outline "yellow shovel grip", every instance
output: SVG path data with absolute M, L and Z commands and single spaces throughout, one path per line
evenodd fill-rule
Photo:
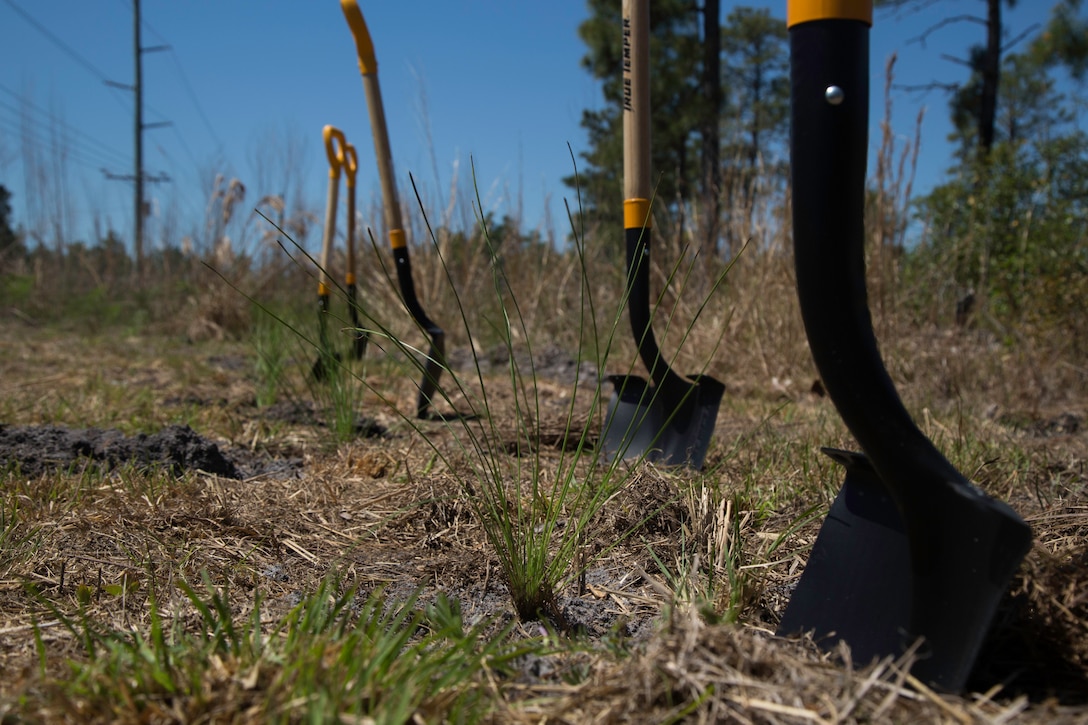
M 377 62 L 373 44 L 367 25 L 356 0 L 341 0 L 342 9 L 355 41 L 360 69 L 365 76 L 377 72 Z
M 835 19 L 857 20 L 872 26 L 873 0 L 787 0 L 787 24 L 789 28 L 801 23 L 818 20 Z
M 331 125 L 326 125 L 323 129 L 323 138 L 326 152 L 329 164 L 329 176 L 332 178 L 338 178 L 345 162 L 344 151 L 346 144 L 343 132 L 339 129 Z
M 358 168 L 357 152 L 354 145 L 346 142 L 343 147 L 343 167 L 346 177 L 346 183 L 349 188 L 354 187 Z

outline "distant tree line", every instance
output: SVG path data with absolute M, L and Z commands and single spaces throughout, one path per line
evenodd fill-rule
M 21 254 L 21 238 L 12 227 L 11 193 L 4 185 L 0 184 L 0 260 L 4 260 L 13 255 Z
M 925 79 L 897 89 L 946 93 L 955 149 L 945 179 L 901 214 L 902 233 L 881 237 L 917 278 L 935 268 L 946 270 L 956 288 L 977 293 L 993 310 L 1021 314 L 1033 288 L 1046 288 L 1056 301 L 1055 290 L 1088 290 L 1088 138 L 1077 123 L 1078 101 L 1059 92 L 1060 78 L 1081 82 L 1088 71 L 1088 24 L 1080 0 L 1054 1 L 1046 26 L 1010 30 L 1001 12 L 1016 0 L 973 0 L 974 7 L 949 15 L 924 32 L 923 37 L 960 23 L 977 29 L 979 40 L 948 65 L 950 74 L 967 75 L 962 80 Z M 719 3 L 657 0 L 651 6 L 651 94 L 656 213 L 674 226 L 693 248 L 725 257 L 735 252 L 751 216 L 769 203 L 781 209 L 788 200 L 788 42 L 785 22 L 763 9 L 735 6 L 718 26 Z M 587 49 L 582 65 L 601 82 L 604 105 L 582 112 L 589 143 L 578 171 L 564 182 L 578 188 L 588 219 L 603 225 L 616 225 L 621 217 L 622 149 L 620 0 L 589 0 L 590 17 L 578 29 Z M 877 0 L 878 19 L 935 5 L 951 4 L 950 0 Z M 910 239 L 903 240 L 912 215 Z
M 1015 0 L 979 0 L 986 12 L 976 17 L 985 29 L 985 41 L 971 46 L 963 63 L 970 72 L 965 82 L 939 85 L 949 92 L 949 108 L 956 151 L 945 180 L 916 202 L 916 217 L 924 224 L 916 251 L 909 259 L 917 276 L 934 267 L 948 271 L 957 287 L 978 298 L 980 313 L 994 319 L 1055 319 L 1082 305 L 1088 290 L 1088 137 L 1077 123 L 1078 101 L 1060 92 L 1058 81 L 1063 75 L 1080 84 L 1088 71 L 1088 21 L 1081 11 L 1081 0 L 1061 0 L 1053 4 L 1046 26 L 1011 34 L 1003 23 L 1002 8 L 1016 5 Z M 901 0 L 882 3 L 902 7 L 922 0 Z

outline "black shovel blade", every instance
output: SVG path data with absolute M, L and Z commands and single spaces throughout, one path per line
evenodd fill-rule
M 423 365 L 423 376 L 419 386 L 419 392 L 417 400 L 417 419 L 435 422 L 475 421 L 478 417 L 474 414 L 455 411 L 451 412 L 440 412 L 434 409 L 434 404 L 438 399 L 445 398 L 445 393 L 442 392 L 438 382 L 443 370 L 447 369 L 445 354 L 444 332 L 432 323 L 427 332 L 431 337 L 431 344 Z
M 823 451 L 846 468 L 846 479 L 816 540 L 807 565 L 776 633 L 782 637 L 810 631 L 822 649 L 831 650 L 841 641 L 848 643 L 854 663 L 864 665 L 876 658 L 902 655 L 915 640 L 922 639 L 912 674 L 937 689 L 954 692 L 962 690 L 1016 567 L 1030 545 L 1030 531 L 1009 507 L 974 491 L 965 494 L 949 485 L 946 496 L 934 501 L 927 538 L 936 545 L 937 559 L 918 566 L 913 560 L 911 544 L 900 512 L 886 485 L 863 454 L 829 449 Z
M 432 414 L 432 407 L 439 385 L 438 381 L 445 366 L 445 358 L 444 331 L 432 323 L 427 330 L 431 340 L 431 344 L 423 365 L 423 376 L 419 386 L 419 392 L 417 400 L 417 418 L 424 419 L 430 418 Z
M 642 377 L 616 375 L 608 378 L 615 388 L 608 404 L 602 437 L 602 447 L 606 460 L 639 458 L 668 465 L 687 465 L 698 470 L 703 466 L 724 391 L 724 385 L 710 376 L 694 376 L 683 392 L 666 390 L 652 386 Z
M 323 383 L 328 381 L 332 376 L 334 370 L 340 366 L 341 362 L 341 358 L 340 353 L 326 352 L 319 353 L 311 367 L 311 375 L 313 380 L 318 383 Z
M 368 344 L 369 336 L 367 332 L 361 328 L 359 317 L 359 311 L 357 287 L 353 282 L 346 285 L 347 289 L 348 303 L 352 328 L 351 333 L 353 342 L 352 346 L 352 350 L 355 360 L 361 360 L 365 356 L 366 348 Z
M 644 454 L 649 458 L 656 452 L 654 445 L 662 423 L 659 419 L 659 410 L 652 405 L 652 389 L 643 377 L 614 375 L 608 378 L 614 387 L 608 406 L 602 435 L 601 446 L 607 460 L 634 458 Z
M 311 376 L 314 381 L 320 383 L 325 382 L 329 379 L 333 369 L 339 365 L 340 356 L 333 351 L 329 338 L 328 331 L 329 294 L 319 293 L 318 302 L 318 321 L 319 325 L 318 346 L 318 354 L 311 368 Z
M 833 449 L 823 449 L 826 454 L 846 468 L 845 480 L 818 535 L 803 573 L 776 632 L 779 637 L 811 632 L 815 641 L 825 650 L 832 650 L 841 640 L 850 644 L 853 662 L 863 665 L 878 657 L 903 652 L 910 643 L 908 639 L 911 595 L 911 577 L 908 541 L 898 509 L 866 457 L 861 454 Z

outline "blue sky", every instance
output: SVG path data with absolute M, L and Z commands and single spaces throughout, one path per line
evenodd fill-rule
M 562 202 L 572 194 L 559 180 L 572 170 L 567 144 L 577 153 L 586 147 L 580 123 L 582 109 L 601 105 L 599 86 L 579 65 L 585 51 L 576 29 L 587 13 L 583 0 L 532 3 L 521 0 L 361 1 L 375 44 L 396 169 L 402 187 L 410 171 L 423 186 L 427 202 L 443 206 L 455 173 L 463 193 L 469 189 L 469 159 L 474 160 L 485 207 L 499 215 L 520 211 L 527 228 L 541 227 L 549 213 L 560 238 L 567 229 Z M 261 188 L 254 158 L 276 159 L 290 137 L 306 151 L 299 175 L 306 202 L 316 211 L 323 209 L 326 174 L 320 131 L 326 122 L 339 126 L 359 150 L 361 211 L 379 194 L 364 95 L 350 35 L 337 0 L 143 0 L 144 46 L 169 44 L 170 50 L 144 54 L 145 122 L 171 121 L 172 126 L 145 131 L 146 173 L 170 175 L 172 182 L 148 187 L 157 217 L 150 222 L 153 236 L 167 209 L 176 209 L 179 235 L 199 228 L 215 172 L 240 179 L 249 187 L 245 204 L 281 190 L 275 177 Z M 128 0 L 0 0 L 0 182 L 12 190 L 15 223 L 29 223 L 21 117 L 32 114 L 37 140 L 46 141 L 59 129 L 66 130 L 73 235 L 91 241 L 94 221 L 131 239 L 131 184 L 106 179 L 101 168 L 120 175 L 132 173 L 132 102 L 130 93 L 109 87 L 102 81 L 132 82 L 132 2 Z M 981 26 L 960 23 L 932 35 L 925 47 L 909 40 L 946 15 L 983 12 L 980 0 L 945 0 L 927 11 L 896 16 L 880 11 L 872 35 L 873 108 L 871 149 L 879 140 L 884 62 L 893 51 L 899 54 L 897 80 L 906 83 L 962 79 L 965 70 L 939 56 L 943 53 L 964 57 L 967 45 L 982 40 Z M 919 105 L 927 105 L 917 189 L 924 191 L 937 181 L 949 163 L 947 107 L 944 95 L 896 93 L 895 131 L 910 138 Z M 1014 33 L 1033 22 L 1044 23 L 1052 3 L 1032 0 L 1005 14 Z M 785 1 L 738 3 L 769 8 L 776 17 L 785 16 Z M 22 15 L 30 15 L 53 39 Z M 723 18 L 735 4 L 725 0 Z

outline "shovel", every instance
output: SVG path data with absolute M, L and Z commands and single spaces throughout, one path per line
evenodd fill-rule
M 1010 507 L 983 494 L 957 471 L 914 424 L 898 395 L 878 351 L 867 302 L 863 248 L 868 109 L 870 1 L 789 0 L 788 10 L 791 62 L 791 164 L 796 275 L 802 315 L 812 354 L 827 392 L 865 454 L 825 449 L 846 470 L 845 481 L 815 542 L 806 567 L 777 630 L 781 636 L 812 632 L 817 642 L 830 651 L 842 640 L 850 647 L 853 661 L 862 665 L 875 658 L 901 655 L 921 638 L 912 674 L 928 685 L 953 693 L 963 688 L 1004 591 L 1031 543 L 1030 528 Z
M 601 443 L 607 460 L 643 457 L 669 465 L 688 465 L 697 469 L 702 468 L 725 387 L 718 381 L 702 374 L 682 379 L 662 357 L 652 329 L 649 280 L 651 227 L 649 33 L 649 0 L 623 0 L 623 12 L 624 228 L 626 251 L 628 313 L 640 357 L 647 368 L 653 385 L 643 378 L 629 375 L 609 376 L 614 388 L 607 410 Z
M 356 149 L 352 144 L 343 144 L 343 167 L 346 179 L 347 197 L 346 262 L 345 284 L 349 308 L 350 319 L 353 331 L 353 354 L 356 360 L 360 360 L 364 357 L 368 341 L 368 334 L 360 327 L 356 281 L 355 234 L 356 194 L 356 180 L 358 165 Z
M 417 404 L 417 417 L 423 419 L 442 419 L 441 415 L 431 411 L 432 402 L 438 387 L 438 379 L 445 366 L 444 343 L 445 332 L 426 315 L 416 294 L 393 170 L 392 158 L 377 72 L 377 62 L 373 44 L 364 18 L 356 0 L 341 0 L 341 6 L 355 42 L 369 113 L 384 204 L 385 220 L 395 261 L 401 295 L 406 308 L 416 322 L 430 338 L 430 348 L 427 354 Z
M 319 382 L 326 379 L 332 366 L 336 364 L 338 358 L 333 350 L 328 333 L 328 320 L 330 297 L 330 281 L 328 272 L 332 248 L 334 243 L 340 176 L 345 163 L 344 151 L 346 144 L 343 132 L 331 125 L 325 125 L 322 134 L 329 165 L 329 178 L 326 210 L 319 267 L 318 302 L 319 338 L 319 352 L 311 371 L 313 378 Z

